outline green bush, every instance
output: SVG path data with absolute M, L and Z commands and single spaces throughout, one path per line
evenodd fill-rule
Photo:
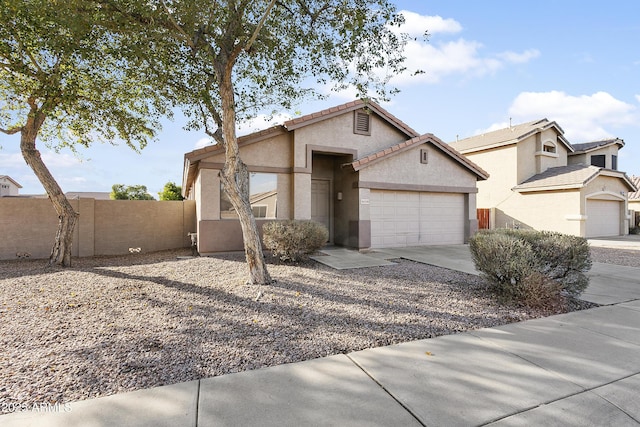
M 470 249 L 476 267 L 495 288 L 502 301 L 516 303 L 527 306 L 557 306 L 565 298 L 579 296 L 588 285 L 588 279 L 585 274 L 591 267 L 591 262 L 588 244 L 584 238 L 546 231 L 500 229 L 480 232 L 470 239 Z
M 313 221 L 287 220 L 289 221 L 274 221 L 263 224 L 263 239 L 265 247 L 271 251 L 272 255 L 278 257 L 284 261 L 298 261 L 325 245 L 328 239 L 328 231 L 325 226 Z

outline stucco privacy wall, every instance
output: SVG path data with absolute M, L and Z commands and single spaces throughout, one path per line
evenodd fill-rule
M 114 255 L 129 253 L 129 247 L 141 248 L 142 253 L 190 246 L 190 239 L 186 233 L 196 231 L 195 201 L 173 202 L 114 200 L 76 199 L 69 201 L 80 215 L 78 224 L 75 229 L 72 252 L 74 256 Z M 0 203 L 0 259 L 16 259 L 16 252 L 25 252 L 30 254 L 32 258 L 48 258 L 57 229 L 58 219 L 49 199 L 11 198 L 1 198 Z

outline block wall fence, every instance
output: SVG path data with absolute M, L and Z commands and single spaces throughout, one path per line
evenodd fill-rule
M 192 245 L 187 233 L 196 231 L 195 201 L 146 201 L 124 200 L 97 200 L 90 198 L 69 200 L 80 217 L 74 231 L 72 255 L 78 257 L 127 254 L 130 248 L 140 248 L 140 252 L 149 252 L 186 247 Z M 49 257 L 58 227 L 58 217 L 49 199 L 0 197 L 0 260 L 17 259 L 17 253 L 29 253 L 31 258 L 42 259 Z

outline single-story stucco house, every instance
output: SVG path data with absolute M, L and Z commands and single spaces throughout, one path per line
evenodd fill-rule
M 283 124 L 239 138 L 240 154 L 250 172 L 250 198 L 259 229 L 266 221 L 292 219 L 317 221 L 327 226 L 330 235 L 329 243 L 359 249 L 437 244 L 463 244 L 477 230 L 476 207 L 477 181 L 488 179 L 488 173 L 432 134 L 421 135 L 377 104 L 358 100 L 290 120 Z M 234 211 L 221 188 L 219 173 L 225 163 L 224 151 L 216 144 L 184 154 L 183 196 L 196 201 L 198 250 L 202 254 L 243 249 L 241 229 Z
M 624 146 L 624 142 L 618 138 L 573 145 L 565 138 L 563 130 L 556 122 L 540 119 L 449 143 L 456 149 L 490 174 L 490 179 L 478 183 L 477 207 L 491 210 L 491 228 L 518 227 L 553 231 L 585 237 L 614 236 L 628 234 L 630 218 L 628 211 L 627 193 L 638 190 L 626 173 L 617 170 L 618 150 Z

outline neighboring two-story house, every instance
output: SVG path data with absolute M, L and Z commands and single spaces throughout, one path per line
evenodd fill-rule
M 265 221 L 291 219 L 314 220 L 327 226 L 332 244 L 360 249 L 419 245 L 464 243 L 477 230 L 476 207 L 477 181 L 487 179 L 487 173 L 432 134 L 421 135 L 374 102 L 355 101 L 291 120 L 283 124 L 239 138 L 240 154 L 250 172 L 250 200 L 260 231 Z M 197 226 L 199 253 L 208 253 L 242 249 L 243 245 L 240 225 L 233 208 L 221 188 L 219 175 L 225 160 L 224 150 L 217 144 L 185 153 L 183 195 L 196 201 Z
M 19 189 L 23 187 L 10 177 L 6 175 L 0 175 L 0 197 L 11 196 L 19 196 Z
M 619 139 L 572 145 L 564 136 L 564 130 L 555 122 L 542 119 L 452 142 L 453 147 L 489 173 L 490 179 L 478 183 L 477 208 L 491 209 L 491 227 L 517 227 L 556 231 L 568 234 L 587 237 L 624 235 L 628 233 L 630 220 L 627 203 L 627 193 L 638 190 L 625 173 L 617 170 L 617 152 L 625 143 Z

